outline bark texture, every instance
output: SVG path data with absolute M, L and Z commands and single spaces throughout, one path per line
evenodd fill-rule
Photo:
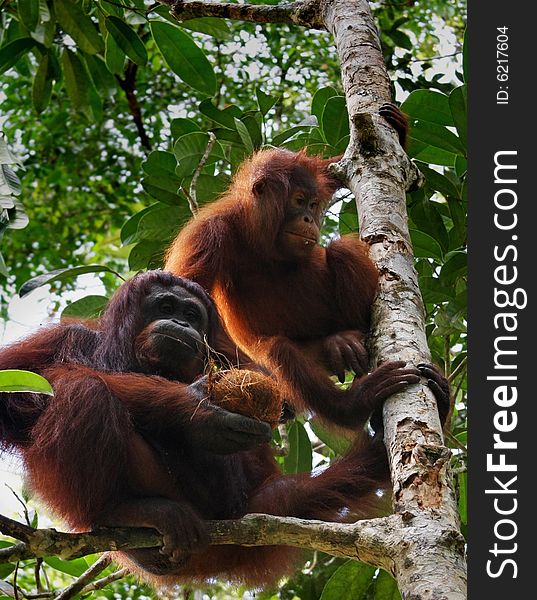
M 404 360 L 413 364 L 431 361 L 425 334 L 424 309 L 418 286 L 407 221 L 405 192 L 419 181 L 419 175 L 398 143 L 395 134 L 377 113 L 380 105 L 391 100 L 389 79 L 384 64 L 378 35 L 367 0 L 326 0 L 322 3 L 325 25 L 335 38 L 342 69 L 342 78 L 351 124 L 351 136 L 344 163 L 349 187 L 356 195 L 361 235 L 370 245 L 371 253 L 381 272 L 380 290 L 374 308 L 370 349 L 375 361 Z M 466 597 L 466 579 L 464 541 L 460 533 L 456 500 L 449 468 L 450 451 L 444 444 L 434 397 L 425 385 L 417 385 L 387 400 L 384 408 L 385 440 L 390 455 L 396 513 L 404 516 L 400 532 L 400 551 L 394 558 L 393 572 L 405 599 L 462 599 Z

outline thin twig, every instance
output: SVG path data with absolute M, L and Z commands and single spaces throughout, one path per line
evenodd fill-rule
M 56 600 L 69 600 L 79 593 L 84 587 L 90 583 L 93 578 L 109 566 L 112 561 L 111 557 L 109 553 L 105 553 L 92 565 L 74 582 L 57 595 Z
M 199 209 L 199 205 L 197 199 L 197 183 L 202 170 L 205 165 L 216 142 L 216 135 L 212 132 L 208 132 L 208 142 L 204 153 L 192 177 L 188 192 L 186 194 L 191 212 L 195 216 Z

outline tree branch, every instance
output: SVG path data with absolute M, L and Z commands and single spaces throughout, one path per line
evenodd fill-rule
M 277 5 L 257 5 L 191 0 L 158 0 L 162 3 L 169 6 L 171 15 L 179 21 L 200 17 L 215 17 L 260 23 L 281 23 L 301 26 L 312 29 L 325 29 L 324 21 L 320 18 L 319 0 L 298 0 L 292 3 Z
M 238 520 L 207 521 L 211 545 L 238 545 L 245 546 L 286 545 L 325 552 L 332 555 L 361 560 L 388 570 L 393 570 L 393 548 L 397 547 L 402 517 L 397 515 L 376 519 L 358 521 L 352 524 L 344 524 L 259 514 L 250 514 Z M 0 564 L 53 555 L 57 555 L 66 560 L 77 558 L 94 553 L 161 546 L 161 537 L 155 530 L 144 528 L 104 528 L 84 533 L 65 533 L 50 529 L 34 529 L 0 515 L 0 532 L 25 541 L 0 550 Z
M 116 75 L 116 79 L 120 87 L 125 92 L 130 111 L 140 139 L 141 145 L 149 151 L 151 151 L 152 147 L 143 122 L 140 106 L 136 94 L 136 77 L 138 66 L 133 62 L 129 60 L 125 69 L 125 76 L 122 78 Z

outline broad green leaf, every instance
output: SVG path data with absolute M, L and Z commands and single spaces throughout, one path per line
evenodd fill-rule
M 83 56 L 87 69 L 96 88 L 104 97 L 111 97 L 118 91 L 118 86 L 115 78 L 111 72 L 108 69 L 104 61 L 99 56 L 87 54 Z
M 417 119 L 421 121 L 426 121 L 440 125 L 447 126 L 453 126 L 454 124 L 448 98 L 444 93 L 431 90 L 420 89 L 413 91 L 401 105 L 401 110 L 408 115 L 410 119 Z
M 63 560 L 55 556 L 44 557 L 44 562 L 53 568 L 59 571 L 73 576 L 78 577 L 88 569 L 89 565 L 87 561 L 83 558 L 68 560 Z
M 412 137 L 412 130 L 411 128 L 407 141 L 407 152 L 409 156 L 421 162 L 454 168 L 457 156 L 455 153 L 451 152 L 435 147 L 429 145 Z
M 18 62 L 18 60 L 37 44 L 32 38 L 18 38 L 8 43 L 1 48 L 0 49 L 0 74 L 4 73 Z
M 129 268 L 134 271 L 161 267 L 163 263 L 163 258 L 165 249 L 169 242 L 160 240 L 158 241 L 143 240 L 134 246 L 131 251 L 128 258 Z
M 101 37 L 91 18 L 85 14 L 81 7 L 70 0 L 54 0 L 53 4 L 57 19 L 63 30 L 71 36 L 81 50 L 89 54 L 95 54 L 103 50 L 104 45 Z
M 259 149 L 263 144 L 263 136 L 262 131 L 263 115 L 258 111 L 248 111 L 239 120 L 246 126 L 251 140 L 255 149 Z
M 445 127 L 433 123 L 421 121 L 414 121 L 411 126 L 410 135 L 413 139 L 418 140 L 425 144 L 449 152 L 465 156 L 466 151 L 460 139 L 453 133 Z
M 340 95 L 335 89 L 331 87 L 325 87 L 317 90 L 314 95 L 312 100 L 311 109 L 311 114 L 316 116 L 318 125 L 320 125 L 322 120 L 322 115 L 326 104 L 328 100 L 332 97 Z
M 9 275 L 5 261 L 1 253 L 0 254 L 0 274 L 1 274 L 6 277 Z
M 426 304 L 441 304 L 453 300 L 454 294 L 454 289 L 446 287 L 442 285 L 442 280 L 436 277 L 421 276 L 419 279 L 419 286 L 423 299 Z
M 213 103 L 211 98 L 207 98 L 201 102 L 198 107 L 200 112 L 216 123 L 229 129 L 236 130 L 235 122 L 235 118 L 240 118 L 243 112 L 236 106 L 232 105 L 223 110 L 218 109 Z
M 172 178 L 165 178 L 158 176 L 148 175 L 142 179 L 141 183 L 144 190 L 154 198 L 168 205 L 178 205 L 181 201 L 181 196 L 178 190 L 180 185 L 181 179 L 177 177 Z
M 39 21 L 40 11 L 40 0 L 18 0 L 18 4 L 17 4 L 19 16 L 24 26 L 31 32 L 35 30 Z
M 92 115 L 91 106 L 91 91 L 90 87 L 92 83 L 86 70 L 84 65 L 76 54 L 64 47 L 62 54 L 61 61 L 64 74 L 64 82 L 67 93 L 71 101 L 76 109 L 81 111 L 90 119 Z
M 0 579 L 6 579 L 15 569 L 17 565 L 10 563 L 0 564 Z M 10 597 L 0 594 L 0 600 L 4 598 L 7 600 L 12 600 L 13 596 Z M 4 584 L 8 584 L 8 582 L 4 582 Z
M 330 429 L 325 427 L 323 423 L 317 418 L 309 419 L 309 423 L 316 436 L 325 444 L 338 455 L 343 455 L 349 449 L 352 444 L 351 440 L 343 435 L 341 435 Z
M 310 472 L 312 468 L 312 452 L 310 440 L 304 427 L 299 421 L 294 421 L 290 427 L 288 432 L 288 436 L 290 445 L 289 453 L 284 459 L 284 467 L 285 473 L 291 473 Z
M 237 131 L 245 147 L 248 154 L 253 153 L 254 149 L 254 145 L 247 127 L 241 120 L 235 118 L 234 120 Z
M 354 199 L 344 203 L 339 215 L 339 231 L 341 235 L 344 235 L 353 232 L 358 232 L 359 227 L 356 203 Z
M 313 126 L 311 125 L 298 125 L 291 128 L 280 133 L 272 138 L 272 145 L 276 147 L 281 146 L 285 142 L 297 134 L 301 132 L 305 132 L 311 130 Z
M 376 568 L 353 560 L 349 560 L 340 567 L 337 570 L 328 581 L 321 595 L 320 600 L 366 600 L 366 594 L 373 584 L 373 580 Z
M 271 95 L 265 93 L 258 87 L 256 87 L 256 95 L 258 107 L 264 117 L 268 113 L 273 106 L 278 102 L 278 98 Z
M 143 215 L 153 210 L 161 204 L 157 203 L 154 203 L 135 214 L 126 221 L 121 230 L 120 238 L 123 245 L 125 246 L 130 244 L 136 241 L 136 235 L 138 227 L 139 222 Z
M 199 18 L 191 19 L 181 22 L 181 26 L 187 29 L 213 36 L 215 38 L 221 40 L 228 40 L 231 36 L 231 32 L 229 26 L 223 19 L 211 17 L 201 17 Z
M 216 199 L 226 190 L 229 185 L 229 178 L 220 173 L 215 176 L 202 173 L 198 178 L 196 184 L 196 198 L 199 204 L 202 204 Z M 183 180 L 183 187 L 189 189 L 191 181 L 191 178 L 187 178 Z
M 126 23 L 118 17 L 114 16 L 107 16 L 105 19 L 105 26 L 109 33 L 114 39 L 123 52 L 136 64 L 143 66 L 147 63 L 148 55 L 144 44 L 136 32 Z
M 150 25 L 151 31 L 156 44 L 171 70 L 175 73 L 186 83 L 195 89 L 210 96 L 214 95 L 217 87 L 216 76 L 210 63 L 203 52 L 196 44 L 191 37 L 173 25 L 164 22 L 152 21 Z
M 62 317 L 91 319 L 99 317 L 104 310 L 109 300 L 106 296 L 98 295 L 88 295 L 67 305 L 62 312 Z
M 32 90 L 32 99 L 35 110 L 39 114 L 47 107 L 50 101 L 53 79 L 51 66 L 50 55 L 47 51 L 42 57 L 40 61 L 33 81 Z
M 465 85 L 456 88 L 452 91 L 449 97 L 449 105 L 458 134 L 465 148 L 467 144 L 467 89 Z
M 191 119 L 183 118 L 177 118 L 172 120 L 170 127 L 171 129 L 172 138 L 176 139 L 188 133 L 191 133 L 196 131 L 200 131 L 200 126 Z
M 146 161 L 142 162 L 142 169 L 149 175 L 160 177 L 171 178 L 177 181 L 176 190 L 181 181 L 175 176 L 175 171 L 177 164 L 176 156 L 173 153 L 164 151 L 156 150 L 149 154 Z
M 35 373 L 23 370 L 10 369 L 6 370 L 0 370 L 0 392 L 25 392 L 40 393 L 49 395 L 53 395 L 52 388 L 46 379 Z
M 374 600 L 401 600 L 401 595 L 398 589 L 395 579 L 387 572 L 381 569 L 378 574 L 375 580 L 375 587 Z
M 436 240 L 427 234 L 421 231 L 415 229 L 411 229 L 410 232 L 415 257 L 430 258 L 434 258 L 441 262 L 443 257 L 442 250 L 440 246 Z
M 125 61 L 126 57 L 124 52 L 118 45 L 113 36 L 109 32 L 105 37 L 105 63 L 110 73 L 115 74 L 122 75 L 124 72 Z
M 137 240 L 162 241 L 171 241 L 179 229 L 191 216 L 190 212 L 186 206 L 170 206 L 161 204 L 140 217 L 137 229 Z
M 457 188 L 455 184 L 443 174 L 435 170 L 430 168 L 424 164 L 418 163 L 419 170 L 425 175 L 427 185 L 434 190 L 439 192 L 446 197 L 450 197 L 461 198 L 461 190 Z
M 85 265 L 87 266 L 82 266 L 59 269 L 37 276 L 25 282 L 19 290 L 19 296 L 22 297 L 41 286 L 49 284 L 57 281 L 62 282 L 76 277 L 82 274 L 89 273 L 109 272 L 119 276 L 115 271 L 103 265 Z
M 390 37 L 396 46 L 402 48 L 409 50 L 412 49 L 413 45 L 411 40 L 409 36 L 404 32 L 398 29 L 393 30 L 389 31 L 385 34 Z
M 454 284 L 458 278 L 467 276 L 468 271 L 467 256 L 466 252 L 458 251 L 456 252 L 452 252 L 441 269 L 440 278 L 444 285 Z
M 174 153 L 178 163 L 176 170 L 177 176 L 181 178 L 191 176 L 196 170 L 207 148 L 209 138 L 207 133 L 201 132 L 194 132 L 184 135 L 177 139 L 174 145 Z M 205 164 L 210 165 L 220 159 L 225 159 L 225 155 L 219 142 L 216 142 Z
M 328 99 L 325 105 L 322 115 L 322 130 L 325 138 L 328 143 L 334 146 L 343 138 L 349 135 L 349 122 L 345 98 L 342 96 L 335 96 Z
M 424 196 L 421 200 L 412 205 L 409 212 L 412 220 L 419 230 L 426 233 L 435 239 L 446 253 L 449 249 L 449 237 L 443 220 L 437 208 L 437 204 Z

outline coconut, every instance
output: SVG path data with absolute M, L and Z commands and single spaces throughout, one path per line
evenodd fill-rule
M 254 371 L 238 369 L 218 372 L 210 387 L 211 402 L 229 411 L 270 423 L 271 427 L 276 427 L 281 417 L 283 400 L 276 383 L 272 378 Z

